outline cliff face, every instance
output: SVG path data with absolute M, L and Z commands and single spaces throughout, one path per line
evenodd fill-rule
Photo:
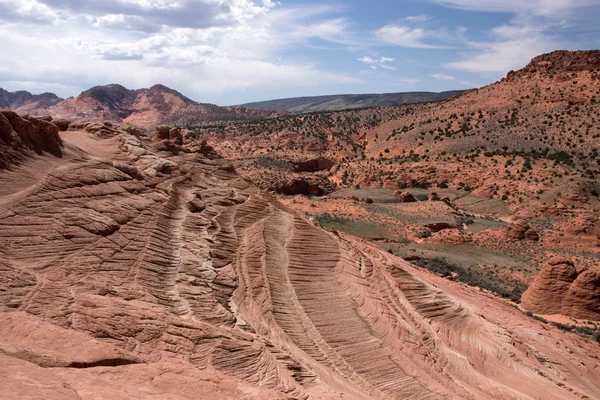
M 541 325 L 492 296 L 423 271 L 365 241 L 325 229 L 256 189 L 240 176 L 205 143 L 150 143 L 103 123 L 62 131 L 63 157 L 36 157 L 20 168 L 0 173 L 0 373 L 0 390 L 13 398 L 85 398 L 86 393 L 113 398 L 197 398 L 392 399 L 485 398 L 504 399 L 535 398 L 554 399 L 599 398 L 598 345 Z

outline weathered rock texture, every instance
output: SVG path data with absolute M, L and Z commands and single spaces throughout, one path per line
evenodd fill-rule
M 580 319 L 600 320 L 600 269 L 596 268 L 583 271 L 578 273 L 573 263 L 569 260 L 562 257 L 555 257 L 548 262 L 529 289 L 523 294 L 522 305 L 524 309 L 541 314 L 561 314 Z
M 423 271 L 363 240 L 323 230 L 241 179 L 205 145 L 176 154 L 159 152 L 132 135 L 108 127 L 91 132 L 85 130 L 64 132 L 64 158 L 36 157 L 0 177 L 0 398 L 115 399 L 162 398 L 429 399 L 521 399 L 526 398 L 575 399 L 600 397 L 599 348 L 593 342 L 543 326 L 493 297 Z
M 46 152 L 58 157 L 62 156 L 62 142 L 58 132 L 59 130 L 57 126 L 49 122 L 31 117 L 24 118 L 11 111 L 0 111 L 0 169 L 6 168 L 10 165 L 18 162 L 22 160 L 32 153 L 42 154 Z

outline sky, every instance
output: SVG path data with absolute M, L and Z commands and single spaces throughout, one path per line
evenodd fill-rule
M 580 50 L 600 48 L 600 0 L 349 0 L 345 1 L 253 0 L 0 0 L 0 87 L 9 90 L 28 90 L 34 93 L 53 92 L 62 97 L 75 96 L 92 86 L 117 83 L 131 89 L 145 88 L 160 83 L 177 90 L 196 101 L 227 105 L 278 98 L 347 93 L 380 93 L 414 91 L 439 91 L 480 87 L 502 78 L 509 70 L 522 68 L 536 55 L 559 49 Z

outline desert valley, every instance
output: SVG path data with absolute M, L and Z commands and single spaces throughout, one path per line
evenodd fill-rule
M 196 102 L 163 85 L 133 91 L 120 85 L 97 86 L 65 100 L 53 94 L 0 91 L 0 278 L 0 399 L 600 399 L 600 50 L 544 53 L 496 83 L 468 91 L 290 99 L 225 107 Z

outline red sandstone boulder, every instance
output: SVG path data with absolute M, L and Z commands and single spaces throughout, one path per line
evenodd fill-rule
M 417 202 L 417 200 L 412 194 L 408 192 L 403 192 L 397 191 L 393 193 L 398 197 L 401 203 L 408 203 Z
M 560 314 L 562 311 L 562 302 L 570 287 L 577 277 L 577 272 L 573 264 L 570 260 L 560 257 L 556 257 L 551 259 L 538 275 L 533 283 L 523 295 L 521 301 L 522 307 L 526 310 L 541 314 Z
M 502 235 L 506 240 L 511 240 L 518 241 L 525 240 L 538 241 L 539 237 L 538 233 L 529 226 L 526 221 L 522 220 L 518 220 L 511 225 L 505 228 L 503 228 Z
M 571 261 L 563 257 L 555 257 L 548 262 L 527 291 L 523 295 L 521 304 L 526 310 L 541 314 L 562 314 L 574 318 L 583 319 L 600 320 L 600 270 L 596 268 L 583 271 L 579 274 Z
M 600 320 L 600 269 L 591 269 L 582 272 L 571 285 L 563 302 L 562 309 L 562 313 L 572 317 L 581 319 Z

